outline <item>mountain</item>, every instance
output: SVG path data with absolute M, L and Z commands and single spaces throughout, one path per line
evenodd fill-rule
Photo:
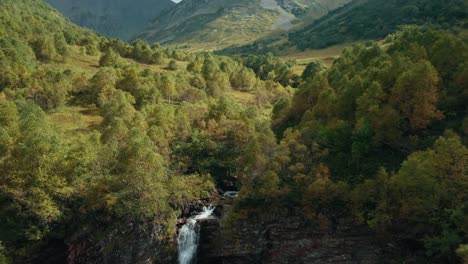
M 417 0 L 367 0 L 363 1 L 355 1 L 351 4 L 341 9 L 336 10 L 321 19 L 302 29 L 289 35 L 290 43 L 302 49 L 311 48 L 321 48 L 351 40 L 361 40 L 382 38 L 391 33 L 397 30 L 398 26 L 407 24 L 426 25 L 447 29 L 462 24 L 468 17 L 468 12 L 467 1 L 461 0 L 453 0 L 449 1 L 441 0 L 427 0 L 423 1 Z
M 137 36 L 148 41 L 157 41 L 163 43 L 185 43 L 209 45 L 217 48 L 249 43 L 263 37 L 276 32 L 284 32 L 290 30 L 304 21 L 313 21 L 325 15 L 329 12 L 346 4 L 351 0 L 241 0 L 237 1 L 223 0 L 185 0 L 166 13 L 156 18 L 149 29 Z
M 294 47 L 300 50 L 325 48 L 333 45 L 363 40 L 371 40 L 380 39 L 394 32 L 402 25 L 419 25 L 429 28 L 449 30 L 455 32 L 463 32 L 468 16 L 467 1 L 461 0 L 446 1 L 442 0 L 428 0 L 424 1 L 414 0 L 403 1 L 399 0 L 354 0 L 339 8 L 335 9 L 322 17 L 291 31 L 287 35 L 271 36 L 239 48 L 225 49 L 224 53 L 264 53 L 273 52 L 279 54 L 284 50 L 290 50 Z
M 147 26 L 150 21 L 159 15 L 161 11 L 172 7 L 176 4 L 170 0 L 79 0 L 45 0 L 78 25 L 94 29 L 98 32 L 107 36 L 125 39 L 129 39 L 134 35 L 141 31 Z

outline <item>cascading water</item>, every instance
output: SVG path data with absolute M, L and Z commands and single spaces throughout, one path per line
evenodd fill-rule
M 179 264 L 193 264 L 196 256 L 198 246 L 200 227 L 197 222 L 197 220 L 204 219 L 210 216 L 214 212 L 215 207 L 210 206 L 208 207 L 204 207 L 202 212 L 199 214 L 194 216 L 187 220 L 187 223 L 180 228 L 178 238 L 178 254 Z

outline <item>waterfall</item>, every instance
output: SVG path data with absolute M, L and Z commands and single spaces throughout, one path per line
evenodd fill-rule
M 202 212 L 194 216 L 187 220 L 187 223 L 180 228 L 178 238 L 178 254 L 179 264 L 193 264 L 196 256 L 198 245 L 200 227 L 197 222 L 197 220 L 206 218 L 210 216 L 214 211 L 215 207 L 210 206 L 208 207 L 204 207 Z

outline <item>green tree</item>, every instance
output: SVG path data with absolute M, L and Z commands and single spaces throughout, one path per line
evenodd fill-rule
M 111 66 L 115 66 L 118 62 L 119 57 L 117 53 L 115 53 L 113 49 L 110 47 L 109 47 L 106 52 L 103 53 L 99 61 L 99 65 L 105 67 Z
M 408 120 L 411 128 L 416 130 L 427 127 L 432 121 L 440 119 L 444 116 L 437 108 L 437 104 L 439 100 L 440 87 L 438 73 L 428 61 L 415 64 L 410 69 L 399 76 L 391 92 L 390 101 L 400 112 L 402 116 Z
M 168 69 L 172 71 L 176 71 L 178 69 L 177 62 L 175 60 L 171 60 L 168 65 Z
M 11 242 L 38 241 L 48 232 L 48 225 L 59 220 L 63 213 L 64 203 L 73 193 L 73 189 L 63 170 L 66 160 L 67 152 L 62 137 L 53 127 L 48 120 L 46 115 L 39 107 L 26 101 L 18 101 L 17 106 L 19 117 L 19 126 L 20 134 L 14 138 L 15 145 L 10 149 L 9 154 L 0 163 L 0 179 L 2 208 L 0 213 L 5 221 L 2 221 L 0 228 L 3 237 Z
M 231 89 L 231 85 L 228 76 L 224 73 L 220 71 L 208 75 L 210 76 L 207 80 L 206 91 L 207 89 L 207 94 L 208 94 L 214 97 L 218 97 L 222 96 L 225 92 Z
M 52 38 L 44 36 L 41 36 L 34 40 L 34 41 L 31 45 L 36 55 L 36 58 L 42 61 L 47 62 L 51 61 L 57 58 L 57 53 L 56 51 L 54 42 Z
M 366 220 L 371 226 L 380 230 L 389 230 L 398 225 L 404 225 L 399 227 L 406 232 L 397 234 L 402 238 L 416 240 L 423 243 L 429 255 L 450 257 L 462 241 L 468 227 L 466 223 L 466 203 L 467 195 L 465 191 L 468 186 L 468 178 L 466 172 L 468 161 L 468 150 L 456 135 L 449 133 L 444 137 L 439 138 L 431 149 L 411 154 L 401 167 L 397 174 L 389 176 L 386 172 L 381 172 L 375 180 L 369 180 L 356 189 L 354 196 L 360 217 Z
M 231 78 L 231 84 L 233 88 L 241 91 L 250 91 L 254 90 L 256 82 L 256 77 L 254 72 L 250 69 L 248 69 L 244 67 L 243 66 L 240 70 L 233 74 Z
M 315 61 L 308 64 L 302 74 L 301 77 L 303 80 L 306 80 L 310 78 L 314 78 L 321 72 L 326 68 L 324 64 L 318 61 Z
M 164 74 L 163 73 L 160 77 L 159 83 L 159 87 L 158 87 L 162 94 L 169 102 L 178 94 L 176 88 L 176 82 L 174 78 L 170 75 Z
M 54 36 L 54 40 L 55 48 L 58 54 L 62 56 L 62 59 L 66 60 L 70 55 L 71 53 L 70 49 L 66 40 L 64 36 L 64 34 L 58 33 L 57 32 Z

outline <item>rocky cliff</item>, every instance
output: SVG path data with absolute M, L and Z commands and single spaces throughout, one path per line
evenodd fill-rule
M 265 212 L 252 214 L 242 220 L 229 222 L 229 213 L 233 200 L 224 198 L 218 205 L 213 217 L 199 220 L 200 230 L 197 263 L 204 264 L 254 264 L 259 263 L 278 264 L 295 263 L 383 263 L 382 256 L 386 254 L 385 245 L 366 227 L 349 218 L 342 218 L 332 222 L 312 221 L 305 217 L 299 209 L 271 208 Z M 65 243 L 56 241 L 42 250 L 40 255 L 23 263 L 64 263 L 73 264 L 96 263 L 140 264 L 159 263 L 168 264 L 177 263 L 176 226 L 176 219 L 174 219 L 174 228 L 169 232 L 157 220 L 137 223 L 131 222 L 102 226 L 102 236 L 93 231 L 93 235 L 84 234 L 82 238 L 71 239 Z M 207 201 L 195 201 L 186 205 L 181 211 L 183 219 L 189 217 L 206 205 Z M 180 228 L 184 222 L 181 218 L 177 226 Z M 216 203 L 215 200 L 207 203 Z
M 325 226 L 306 219 L 299 210 L 277 209 L 264 214 L 253 216 L 231 225 L 227 224 L 222 220 L 208 219 L 201 222 L 200 245 L 198 259 L 199 263 L 209 264 L 214 263 L 233 264 L 272 263 L 276 264 L 291 263 L 382 263 L 381 257 L 383 253 L 383 247 L 369 229 L 357 223 L 352 219 L 344 218 Z
M 116 226 L 99 239 L 88 240 L 82 240 L 78 239 L 68 243 L 68 252 L 67 263 L 70 264 L 118 264 L 136 264 L 159 263 L 175 263 L 176 246 L 175 242 L 168 235 L 165 227 L 156 221 L 145 222 L 135 223 L 130 222 L 123 225 Z
M 109 223 L 103 223 L 99 226 L 84 226 L 81 230 L 81 234 L 76 234 L 64 240 L 52 240 L 47 242 L 28 258 L 17 259 L 14 263 L 23 264 L 135 264 L 170 263 L 176 263 L 177 247 L 176 241 L 173 239 L 175 235 L 175 217 L 174 220 L 174 226 L 169 230 L 156 219 L 150 220 L 143 222 L 125 221 Z

